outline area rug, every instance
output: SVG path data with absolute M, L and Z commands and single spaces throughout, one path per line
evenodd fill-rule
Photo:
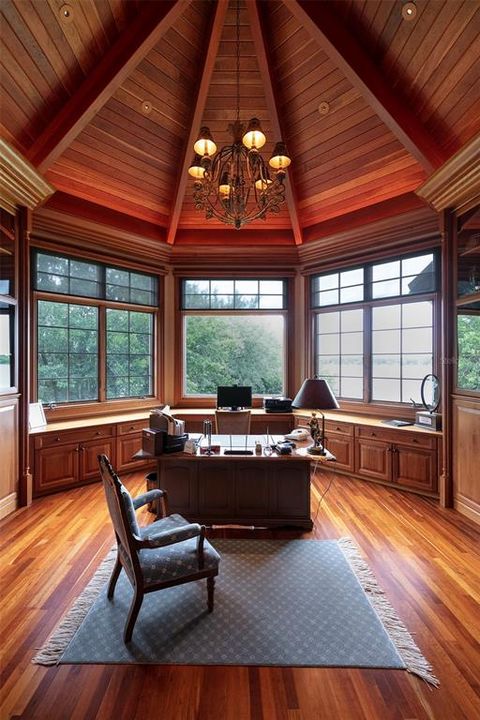
M 206 582 L 201 581 L 171 588 L 146 595 L 129 645 L 123 644 L 122 633 L 133 591 L 123 571 L 120 576 L 113 601 L 107 600 L 105 584 L 112 567 L 114 552 L 104 561 L 89 585 L 33 660 L 40 664 L 116 664 L 143 663 L 166 664 L 392 668 L 409 670 L 436 686 L 437 682 L 430 666 L 389 603 L 353 542 L 346 538 L 337 541 L 293 540 L 212 540 L 222 558 L 216 585 L 214 613 L 206 612 Z

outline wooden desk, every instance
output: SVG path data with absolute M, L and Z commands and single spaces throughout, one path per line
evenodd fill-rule
M 264 527 L 296 526 L 310 531 L 313 526 L 310 514 L 310 458 L 293 454 L 280 456 L 275 454 L 269 457 L 254 455 L 224 455 L 223 451 L 229 448 L 229 436 L 212 436 L 212 444 L 221 443 L 222 453 L 215 455 L 189 455 L 185 453 L 165 454 L 157 457 L 157 486 L 168 491 L 170 511 L 180 513 L 189 520 L 207 524 L 234 524 Z M 242 449 L 245 445 L 245 436 L 234 436 L 233 447 Z M 248 437 L 248 446 L 252 449 L 257 436 L 253 435 Z

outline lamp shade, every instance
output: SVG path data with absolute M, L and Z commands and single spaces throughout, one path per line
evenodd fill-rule
M 317 410 L 338 409 L 339 405 L 327 381 L 319 378 L 305 379 L 300 389 L 292 402 L 292 407 L 296 408 Z

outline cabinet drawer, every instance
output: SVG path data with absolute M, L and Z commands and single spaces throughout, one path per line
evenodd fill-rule
M 364 426 L 359 426 L 356 431 L 357 437 L 405 445 L 433 449 L 436 445 L 436 438 L 425 434 L 402 430 L 385 430 L 380 428 Z
M 131 421 L 123 423 L 119 423 L 117 426 L 117 435 L 126 435 L 130 433 L 139 432 L 145 428 L 149 428 L 149 418 L 144 419 Z
M 354 426 L 351 424 L 338 421 L 326 420 L 325 425 L 325 433 L 332 433 L 345 435 L 349 436 L 353 436 L 354 432 Z
M 35 438 L 35 448 L 40 448 L 53 447 L 64 443 L 81 442 L 114 436 L 115 429 L 113 425 L 106 425 L 104 426 L 99 426 L 79 428 L 74 430 L 62 431 L 49 433 Z

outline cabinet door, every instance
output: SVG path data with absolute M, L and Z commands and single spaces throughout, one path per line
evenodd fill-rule
M 432 450 L 425 450 L 411 447 L 395 446 L 393 454 L 393 478 L 396 483 L 404 486 L 433 492 L 437 492 L 437 462 L 436 451 Z
M 100 475 L 97 457 L 100 454 L 105 454 L 115 468 L 115 442 L 113 438 L 102 440 L 80 443 L 80 477 L 81 481 L 87 481 L 99 479 Z
M 235 511 L 237 516 L 245 518 L 268 517 L 271 513 L 272 479 L 267 464 L 264 460 L 259 462 L 251 461 L 243 463 L 240 462 L 236 463 L 235 494 Z
M 167 491 L 169 507 L 171 513 L 178 513 L 184 516 L 188 519 L 192 516 L 196 516 L 198 507 L 197 468 L 197 460 L 178 460 L 171 457 L 163 457 L 158 460 L 158 487 Z
M 211 458 L 211 461 L 203 460 L 198 460 L 198 512 L 200 517 L 204 516 L 213 519 L 222 519 L 226 520 L 235 517 L 235 471 L 236 461 Z
M 289 520 L 302 519 L 306 527 L 311 527 L 310 512 L 310 463 L 297 462 L 294 458 L 283 464 L 272 465 L 271 470 L 276 495 L 275 514 L 279 517 Z
M 47 448 L 43 448 L 35 451 L 34 464 L 35 462 L 34 479 L 34 495 L 37 496 L 68 488 L 78 484 L 80 481 L 79 468 L 79 443 L 71 443 Z
M 390 482 L 392 478 L 391 445 L 383 442 L 357 438 L 355 442 L 355 472 L 366 477 L 377 479 Z
M 116 467 L 118 472 L 133 470 L 146 464 L 145 460 L 136 460 L 132 459 L 135 453 L 142 449 L 142 432 L 139 432 L 134 433 L 117 437 L 116 446 Z
M 354 472 L 354 448 L 353 437 L 339 434 L 329 433 L 326 437 L 325 447 L 336 457 L 336 462 L 331 463 L 331 468 L 327 462 L 326 467 L 333 470 L 338 469 L 342 469 Z

